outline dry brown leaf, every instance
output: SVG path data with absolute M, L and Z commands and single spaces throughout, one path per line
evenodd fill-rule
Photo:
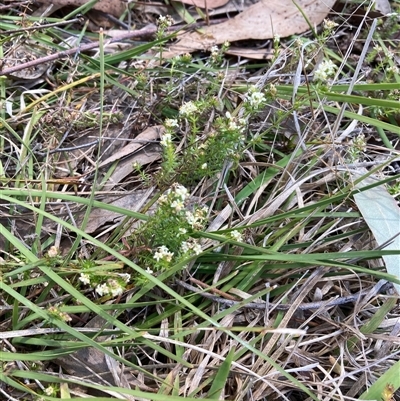
M 135 10 L 139 13 L 161 15 L 170 15 L 177 24 L 185 21 L 179 13 L 170 5 L 163 4 L 156 2 L 139 2 L 135 4 Z M 230 0 L 224 5 L 215 9 L 209 8 L 207 14 L 211 17 L 224 16 L 228 13 L 237 13 L 242 11 L 257 3 L 260 0 Z M 200 15 L 194 7 L 188 7 L 183 16 L 190 15 L 195 20 L 201 19 Z M 206 6 L 210 7 L 208 1 Z
M 134 192 L 123 195 L 109 196 L 107 199 L 107 203 L 111 205 L 135 212 L 139 212 L 140 210 L 145 204 L 153 193 L 153 188 L 145 190 L 135 190 Z M 99 228 L 108 224 L 117 224 L 125 218 L 121 214 L 100 208 L 95 208 L 91 213 L 87 224 L 85 230 L 86 233 L 95 233 Z M 81 215 L 76 218 L 78 225 L 82 223 L 84 215 Z
M 125 177 L 132 173 L 133 169 L 133 164 L 136 163 L 143 167 L 160 159 L 161 157 L 161 150 L 159 146 L 154 144 L 152 144 L 147 147 L 131 156 L 124 159 L 119 162 L 114 171 L 103 188 L 103 190 L 109 191 L 111 190 L 120 183 L 124 181 Z
M 112 15 L 116 17 L 120 17 L 123 12 L 126 8 L 126 3 L 121 0 L 99 0 L 91 7 L 95 10 L 101 11 Z M 87 3 L 89 0 L 41 0 L 40 3 L 48 5 L 54 4 L 53 5 L 58 7 L 71 6 L 79 7 Z
M 391 7 L 389 0 L 376 0 L 375 4 L 375 8 L 376 10 L 381 12 L 384 15 L 386 15 L 392 12 Z
M 226 41 L 231 42 L 248 39 L 270 39 L 277 35 L 284 37 L 304 32 L 309 30 L 309 25 L 293 1 L 289 0 L 272 1 L 268 0 L 261 0 L 233 18 L 223 23 L 204 28 L 201 33 L 195 32 L 182 34 L 179 41 L 175 45 L 171 46 L 168 53 L 162 53 L 166 57 L 172 57 L 176 55 L 197 50 L 208 50 L 214 45 L 223 43 Z M 320 24 L 330 11 L 336 0 L 299 0 L 296 2 L 313 26 Z
M 226 4 L 230 0 L 178 0 L 182 3 L 195 6 L 201 8 L 214 9 L 222 6 Z
M 123 147 L 106 159 L 99 164 L 98 169 L 106 166 L 117 161 L 120 161 L 124 158 L 134 154 L 136 152 L 141 148 L 148 144 L 153 142 L 160 138 L 164 131 L 164 127 L 160 125 L 154 126 L 148 128 L 144 131 L 138 135 L 127 145 Z
M 233 55 L 241 57 L 262 60 L 269 60 L 273 58 L 273 54 L 270 50 L 263 48 L 260 49 L 247 47 L 238 47 L 234 46 L 236 47 L 230 47 L 226 52 L 226 54 Z

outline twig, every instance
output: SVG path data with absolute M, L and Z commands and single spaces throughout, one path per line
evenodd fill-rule
M 98 41 L 91 43 L 54 53 L 50 55 L 46 56 L 24 63 L 18 65 L 1 71 L 0 72 L 1 75 L 6 76 L 14 73 L 23 69 L 32 67 L 72 55 L 77 52 L 81 52 L 93 49 L 99 47 L 99 42 Z M 142 37 L 151 36 L 155 34 L 157 30 L 157 26 L 151 25 L 144 28 L 127 33 L 111 39 L 106 43 L 112 43 L 124 40 Z
M 2 31 L 1 34 L 4 35 L 9 35 L 17 33 L 22 33 L 30 31 L 35 31 L 49 28 L 53 27 L 57 27 L 70 24 L 77 22 L 78 22 L 82 23 L 83 19 L 82 17 L 78 17 L 71 20 L 62 21 L 54 23 L 44 24 L 40 25 L 36 25 L 29 27 L 19 28 L 21 29 Z
M 91 50 L 99 47 L 99 41 L 91 43 L 54 53 L 50 55 L 39 58 L 4 70 L 0 70 L 0 76 L 6 76 L 21 70 L 59 59 L 67 57 L 76 53 Z M 114 43 L 119 41 L 137 38 L 148 37 L 154 36 L 157 31 L 157 27 L 153 24 L 151 24 L 139 30 L 135 30 L 113 38 L 107 41 L 106 44 Z M 171 33 L 181 31 L 184 27 L 182 26 L 176 26 L 167 28 L 167 32 Z M 190 28 L 195 29 L 205 25 L 201 22 L 190 24 Z M 212 20 L 212 25 L 225 21 L 225 19 L 218 19 L 213 21 Z M 184 26 L 188 28 L 188 25 Z
M 175 280 L 179 285 L 204 297 L 216 302 L 229 306 L 229 307 L 238 305 L 242 308 L 264 310 L 268 308 L 272 308 L 277 310 L 284 311 L 288 310 L 293 305 L 289 304 L 282 304 L 246 302 L 246 300 L 240 301 L 233 301 L 218 297 L 210 294 L 180 280 Z M 327 301 L 323 301 L 307 303 L 303 303 L 298 306 L 298 310 L 304 310 L 324 308 L 345 304 L 351 302 L 356 302 L 358 299 L 370 293 L 371 289 L 367 289 L 345 297 L 340 297 Z M 373 287 L 374 292 L 381 293 L 385 291 L 391 284 L 383 279 Z

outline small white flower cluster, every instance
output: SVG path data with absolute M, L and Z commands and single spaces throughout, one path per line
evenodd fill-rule
M 175 23 L 174 22 L 173 18 L 169 15 L 164 16 L 160 15 L 157 21 L 158 26 L 163 27 L 161 28 L 166 28 L 171 26 Z
M 210 50 L 211 54 L 211 59 L 215 62 L 217 61 L 220 55 L 218 46 L 212 46 Z
M 198 241 L 198 240 L 191 238 L 187 241 L 183 241 L 181 245 L 181 249 L 182 253 L 187 254 L 193 254 L 198 255 L 202 252 L 202 248 Z
M 82 283 L 86 285 L 90 285 L 90 275 L 85 273 L 81 273 L 79 279 Z
M 157 272 L 165 270 L 172 261 L 175 262 L 183 255 L 199 255 L 202 251 L 201 247 L 196 239 L 190 237 L 191 230 L 203 230 L 207 222 L 208 208 L 195 206 L 192 211 L 186 209 L 186 203 L 190 194 L 187 188 L 175 182 L 171 188 L 161 195 L 158 201 L 160 205 L 154 217 L 157 221 L 157 216 L 161 217 L 168 216 L 169 222 L 175 226 L 170 230 L 167 238 L 160 237 L 157 245 L 161 243 L 165 244 L 156 248 L 153 252 L 154 265 L 150 266 Z
M 172 135 L 170 133 L 166 132 L 167 133 L 162 134 L 160 144 L 165 147 L 169 146 L 172 142 Z
M 324 60 L 319 64 L 318 68 L 314 71 L 314 79 L 318 81 L 325 82 L 331 77 L 335 74 L 336 65 L 330 60 Z
M 239 231 L 235 230 L 234 230 L 230 232 L 229 235 L 232 239 L 238 242 L 243 242 L 243 236 Z
M 47 310 L 50 316 L 51 316 L 62 321 L 67 322 L 71 321 L 72 319 L 66 312 L 62 312 L 59 308 L 60 305 L 58 304 L 59 305 L 54 305 L 50 306 Z
M 214 45 L 216 46 L 212 46 L 210 50 L 212 56 L 214 55 L 218 55 L 219 51 L 219 50 L 218 46 Z
M 178 121 L 175 119 L 169 119 L 169 118 L 164 121 L 164 126 L 167 128 L 171 129 L 177 127 L 179 127 Z
M 259 91 L 257 87 L 253 86 L 249 87 L 249 91 L 246 96 L 246 99 L 250 106 L 254 109 L 258 109 L 265 101 L 266 100 L 264 94 Z
M 385 51 L 385 55 L 389 60 L 393 60 L 395 56 L 395 53 L 392 51 L 388 49 L 388 50 Z
M 57 392 L 55 388 L 51 386 L 49 386 L 44 389 L 44 393 L 48 396 L 51 396 L 56 395 L 56 391 Z
M 236 119 L 236 118 L 232 116 L 230 112 L 226 112 L 226 114 L 225 115 L 229 122 L 228 125 L 228 129 L 237 131 L 242 132 L 245 130 L 246 124 L 246 120 L 242 118 Z
M 362 157 L 364 152 L 366 151 L 367 147 L 366 139 L 364 134 L 361 134 L 357 136 L 350 142 L 350 146 L 348 148 L 348 154 L 349 158 L 352 163 L 359 161 Z
M 179 112 L 179 114 L 183 117 L 190 117 L 190 116 L 198 111 L 198 108 L 194 102 L 190 101 L 185 103 L 180 107 Z
M 122 278 L 126 284 L 127 283 L 130 281 L 131 277 L 132 276 L 128 273 L 118 273 L 118 276 Z
M 173 184 L 172 189 L 168 189 L 165 194 L 161 195 L 158 201 L 161 204 L 167 204 L 178 213 L 184 208 L 184 204 L 188 197 L 189 193 L 187 189 L 183 186 L 179 184 Z
M 338 25 L 337 23 L 329 19 L 324 19 L 323 26 L 325 30 L 331 31 L 335 29 Z
M 54 258 L 59 255 L 59 248 L 58 248 L 55 246 L 51 246 L 49 250 L 48 251 L 48 257 L 53 258 Z
M 386 68 L 386 72 L 388 73 L 395 74 L 400 74 L 400 68 L 394 65 L 392 66 L 390 66 Z
M 208 208 L 205 206 L 201 208 L 197 208 L 193 213 L 190 211 L 186 211 L 185 216 L 187 221 L 192 228 L 196 230 L 200 230 L 205 227 L 204 226 L 204 225 L 207 220 L 207 218 Z
M 97 286 L 95 290 L 99 295 L 100 296 L 110 295 L 114 297 L 115 297 L 122 294 L 124 289 L 117 280 L 113 279 L 108 279 L 106 283 L 101 284 Z
M 106 283 L 98 284 L 94 290 L 101 296 L 106 295 L 111 295 L 114 297 L 120 295 L 124 291 L 124 286 L 119 283 L 117 279 L 108 279 Z M 92 281 L 94 281 L 90 275 L 86 273 L 81 273 L 79 279 L 83 284 L 88 285 L 92 284 Z M 126 284 L 131 280 L 131 275 L 127 273 L 116 273 Z
M 165 246 L 160 246 L 156 252 L 154 254 L 154 258 L 158 263 L 160 260 L 164 260 L 168 262 L 170 262 L 171 261 L 174 254 L 174 253 L 169 251 L 169 249 Z
M 276 87 L 272 82 L 269 86 L 269 93 L 270 93 L 272 97 L 276 97 L 277 93 L 277 91 Z

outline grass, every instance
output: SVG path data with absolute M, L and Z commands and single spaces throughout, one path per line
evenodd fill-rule
M 393 34 L 399 27 L 396 16 L 375 20 L 369 28 L 364 24 L 353 34 L 351 16 L 345 24 L 340 15 L 331 16 L 337 23 L 297 37 L 274 40 L 274 58 L 259 64 L 248 61 L 242 64 L 227 55 L 228 43 L 205 53 L 163 59 L 163 49 L 172 38 L 168 18 L 160 20 L 152 38 L 139 44 L 117 39 L 110 43 L 103 31 L 97 37 L 75 21 L 78 9 L 66 17 L 46 18 L 46 23 L 60 25 L 31 30 L 43 21 L 11 11 L 0 19 L 1 54 L 10 60 L 34 45 L 37 57 L 50 57 L 45 73 L 33 79 L 11 73 L 0 79 L 3 106 L 0 110 L 0 278 L 1 398 L 12 400 L 117 399 L 177 400 L 181 399 L 384 400 L 399 399 L 398 297 L 391 283 L 400 284 L 398 273 L 386 269 L 383 257 L 400 254 L 400 250 L 376 243 L 358 206 L 356 194 L 378 188 L 390 192 L 398 204 L 400 171 L 396 167 L 399 154 L 400 76 L 396 62 L 398 41 Z M 353 35 L 349 51 L 338 31 Z M 68 57 L 55 58 L 57 52 L 67 52 Z

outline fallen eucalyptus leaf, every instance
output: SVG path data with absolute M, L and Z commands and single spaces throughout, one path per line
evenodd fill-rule
M 284 37 L 304 32 L 310 29 L 309 22 L 313 28 L 324 20 L 334 4 L 336 0 L 327 0 L 323 1 L 313 0 L 281 0 L 278 2 L 266 0 L 262 0 L 257 3 L 252 5 L 236 16 L 223 23 L 206 27 L 200 32 L 184 33 L 180 35 L 180 40 L 175 44 L 171 46 L 169 52 L 163 54 L 164 57 L 172 57 L 176 55 L 197 50 L 209 50 L 212 46 L 226 42 L 232 42 L 240 40 L 253 39 L 270 39 L 277 35 Z
M 355 202 L 380 247 L 389 241 L 391 242 L 382 249 L 386 250 L 400 250 L 400 209 L 396 202 L 383 185 L 379 185 L 354 195 Z M 400 279 L 400 260 L 398 255 L 387 255 L 382 257 L 385 263 L 386 267 L 388 273 Z M 357 184 L 357 189 L 377 182 L 372 177 L 366 177 L 361 183 Z M 393 283 L 398 293 L 400 294 L 400 284 Z

